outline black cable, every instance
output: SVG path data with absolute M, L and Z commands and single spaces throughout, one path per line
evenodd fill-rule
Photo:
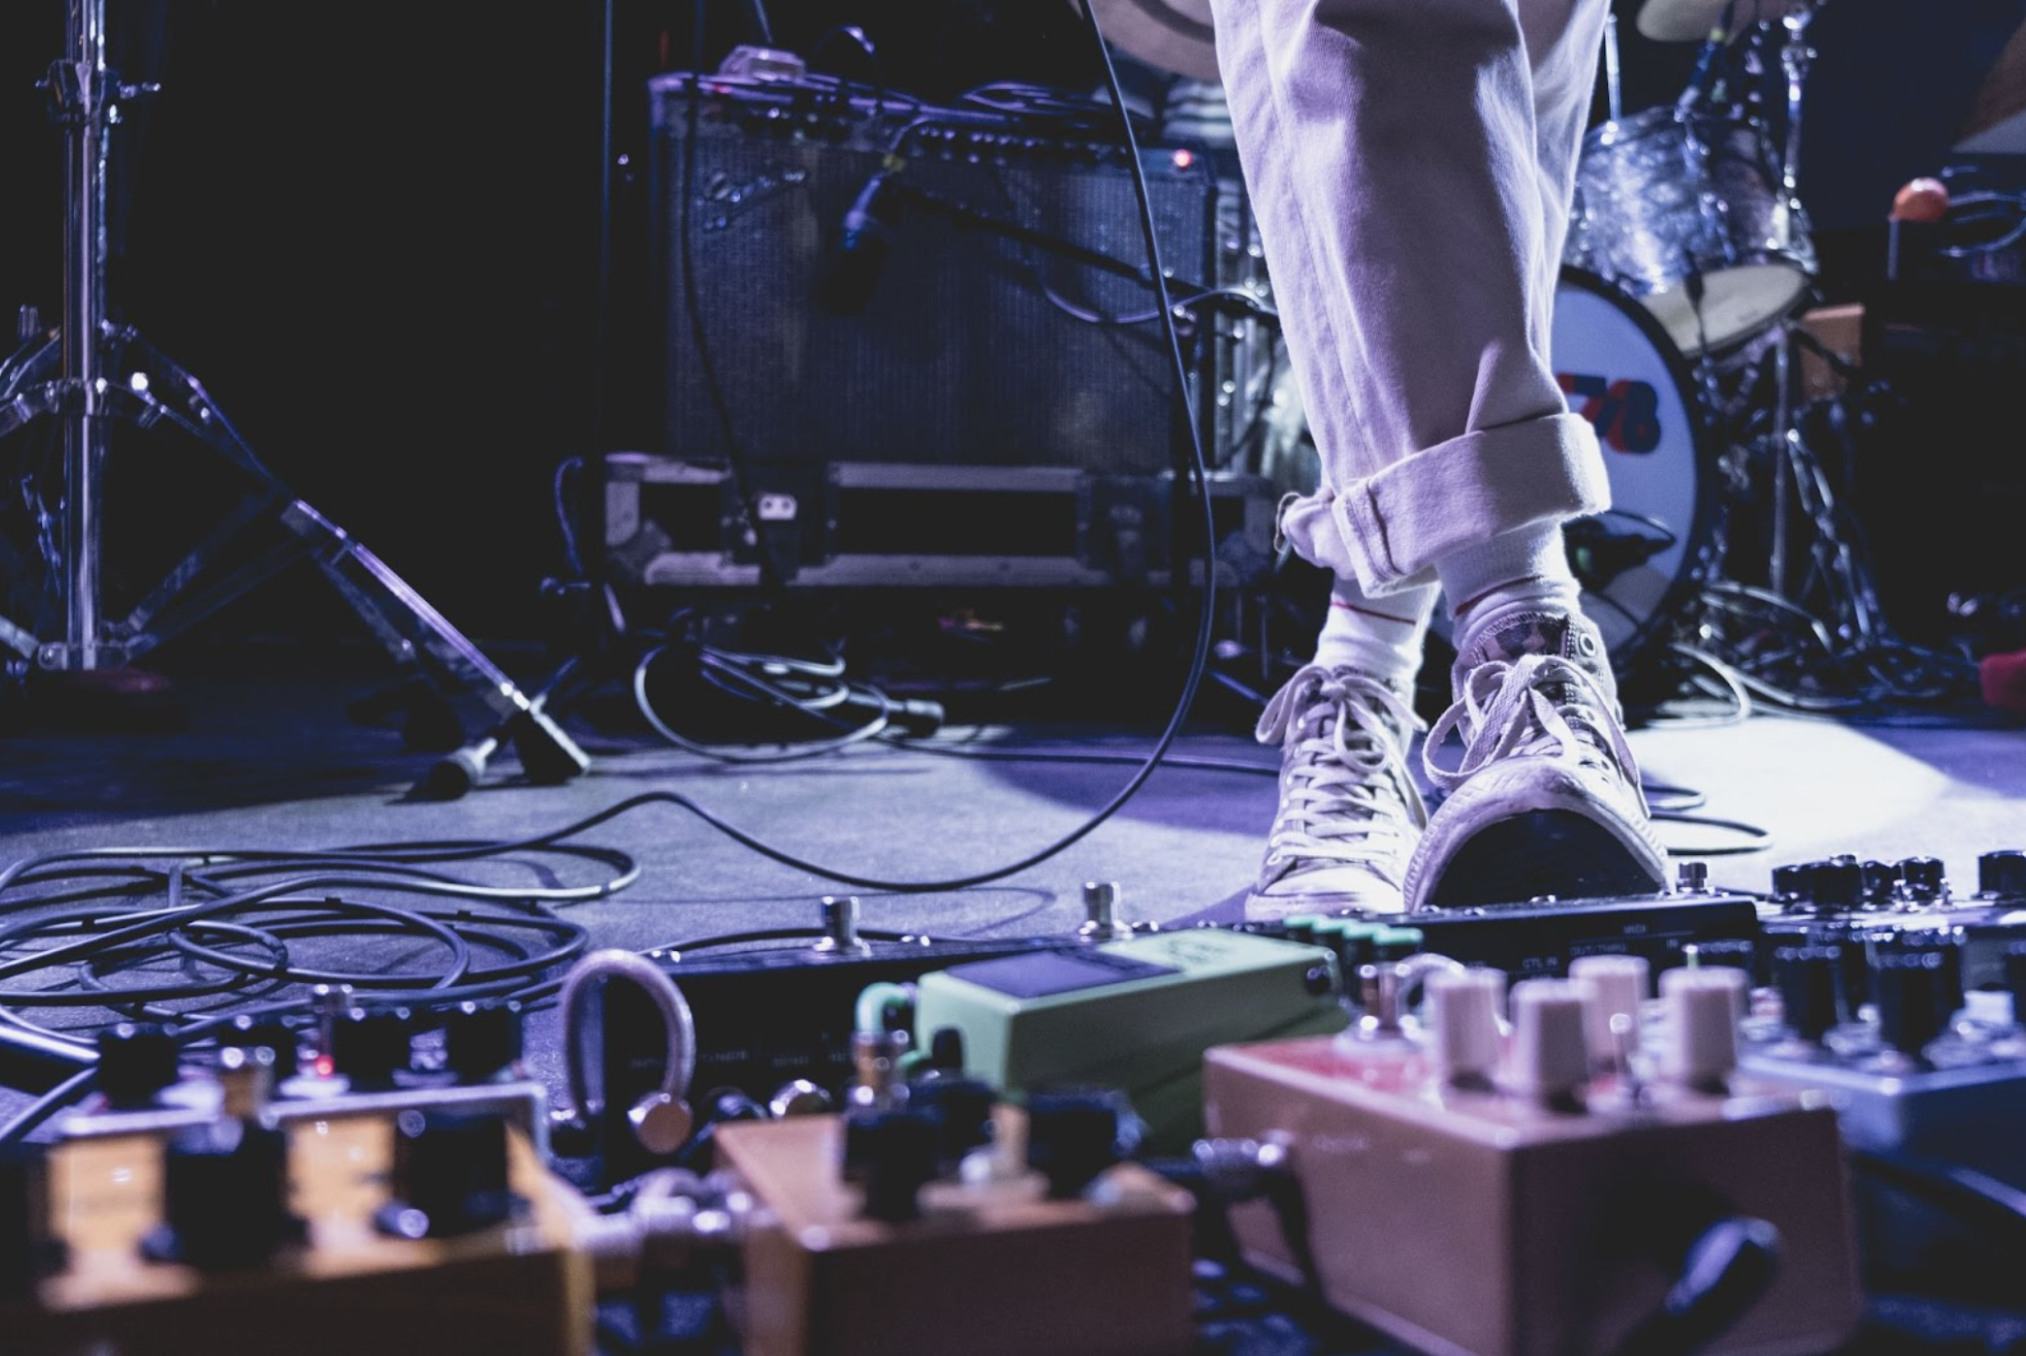
M 1775 840 L 1770 830 L 1747 821 L 1714 817 L 1672 810 L 1654 810 L 1649 817 L 1656 822 L 1674 823 L 1713 829 L 1738 835 L 1743 841 L 1730 844 L 1670 845 L 1666 848 L 1670 856 L 1692 858 L 1740 855 L 1768 850 Z
M 22 1140 L 51 1116 L 87 1096 L 95 1085 L 98 1070 L 94 1067 L 76 1073 L 44 1094 L 0 1128 L 0 1147 Z
M 572 827 L 514 842 L 450 841 L 358 846 L 324 851 L 110 848 L 54 853 L 9 863 L 0 873 L 0 918 L 14 918 L 0 928 L 0 978 L 17 982 L 0 993 L 0 1005 L 114 1009 L 195 1031 L 181 1006 L 222 997 L 265 999 L 284 985 L 342 984 L 427 1006 L 510 991 L 565 964 L 588 946 L 589 929 L 547 911 L 541 900 L 571 903 L 605 897 L 638 878 L 638 864 L 625 852 L 559 841 L 577 831 Z M 590 885 L 496 886 L 452 875 L 428 865 L 535 849 L 607 867 L 610 875 Z M 445 954 L 436 968 L 343 972 L 307 964 L 290 949 L 298 942 L 349 936 L 382 937 L 412 955 L 412 944 L 427 941 Z M 346 896 L 356 890 L 453 900 L 450 908 L 406 907 Z M 56 983 L 22 989 L 18 982 L 30 975 L 55 975 Z M 300 1010 L 305 1000 L 275 1000 L 262 1010 Z
M 574 514 L 569 508 L 566 486 L 570 479 L 584 468 L 583 458 L 569 458 L 559 463 L 552 481 L 552 497 L 554 510 L 557 515 L 565 562 L 575 579 L 585 579 L 589 577 L 579 543 Z
M 1693 1356 L 1730 1331 L 1753 1309 L 1779 1277 L 1784 1244 L 1778 1229 L 1767 1220 L 1742 1216 L 1712 1222 L 1687 1249 L 1677 1276 L 1660 1307 L 1636 1324 L 1612 1351 L 1612 1356 Z
M 706 673 L 711 665 L 785 707 L 836 725 L 847 731 L 838 737 L 805 743 L 778 753 L 753 753 L 730 747 L 715 747 L 687 738 L 666 722 L 654 707 L 647 685 L 648 669 L 669 647 L 658 646 L 648 651 L 635 667 L 632 684 L 636 707 L 652 729 L 671 745 L 702 757 L 731 764 L 762 764 L 794 761 L 832 754 L 851 745 L 878 737 L 889 728 L 893 704 L 875 688 L 836 684 L 829 690 L 836 695 L 833 701 L 805 699 L 705 650 Z M 874 710 L 870 719 L 850 723 L 837 718 L 829 708 L 859 693 L 864 693 Z
M 2026 1249 L 2026 1192 L 1960 1164 L 1931 1160 L 1908 1154 L 1881 1150 L 1851 1149 L 1851 1165 L 1858 1174 L 1915 1197 L 1950 1214 L 1980 1234 L 1999 1239 L 2014 1249 Z

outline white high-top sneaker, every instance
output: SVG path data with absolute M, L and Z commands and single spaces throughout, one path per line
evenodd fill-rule
M 1260 742 L 1283 745 L 1279 806 L 1258 881 L 1245 906 L 1247 919 L 1271 922 L 1297 913 L 1341 911 L 1346 908 L 1393 911 L 1401 910 L 1408 859 L 1429 817 L 1406 763 L 1408 747 L 1420 724 L 1400 691 L 1354 668 L 1309 666 L 1296 673 L 1269 703 L 1255 731 Z
M 1636 763 L 1623 732 L 1615 684 L 1600 635 L 1586 617 L 1525 600 L 1473 617 L 1462 635 L 1452 675 L 1453 705 L 1434 723 L 1421 753 L 1429 781 L 1449 794 L 1437 805 L 1404 879 L 1407 909 L 1529 900 L 1540 897 L 1617 896 L 1655 892 L 1666 885 L 1666 852 L 1653 833 Z M 1465 748 L 1454 768 L 1438 765 L 1436 753 L 1453 733 Z

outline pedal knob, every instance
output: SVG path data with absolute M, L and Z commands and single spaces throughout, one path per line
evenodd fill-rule
M 1837 965 L 1840 980 L 1843 1012 L 1854 1021 L 1861 1008 L 1872 999 L 1870 961 L 1874 932 L 1868 929 L 1839 925 L 1809 929 L 1805 945 L 1834 947 L 1840 954 Z
M 180 1075 L 178 1042 L 162 1027 L 150 1024 L 121 1023 L 98 1036 L 97 1086 L 114 1109 L 130 1110 L 152 1106 L 158 1093 L 176 1083 Z
M 1387 930 L 1386 926 L 1367 922 L 1346 922 L 1332 929 L 1331 940 L 1338 957 L 1340 973 L 1347 978 L 1357 976 L 1364 965 L 1376 963 L 1374 940 L 1380 933 Z
M 1588 1030 L 1588 986 L 1573 980 L 1538 978 L 1515 982 L 1511 992 L 1513 1039 L 1512 1083 L 1521 1091 L 1546 1104 L 1569 1102 L 1591 1078 Z
M 1855 909 L 1863 901 L 1864 879 L 1862 865 L 1852 857 L 1838 857 L 1816 864 L 1812 879 L 1813 900 L 1820 907 L 1833 910 Z
M 333 1071 L 344 1076 L 353 1088 L 382 1089 L 393 1086 L 396 1073 L 406 1072 L 411 1068 L 413 1023 L 411 1011 L 404 1007 L 373 1009 L 353 1007 L 344 1014 L 333 1027 L 331 1056 Z
M 1405 959 L 1422 951 L 1425 944 L 1425 933 L 1419 928 L 1396 926 L 1381 927 L 1371 938 L 1375 963 L 1384 964 Z
M 828 1091 L 809 1079 L 794 1079 L 783 1085 L 768 1099 L 766 1110 L 772 1117 L 779 1119 L 797 1116 L 827 1114 L 834 1108 L 834 1100 Z
M 1031 1093 L 1027 1100 L 1027 1163 L 1047 1177 L 1049 1196 L 1060 1199 L 1078 1196 L 1098 1175 L 1120 1161 L 1121 1118 L 1117 1097 L 1102 1091 L 1053 1091 Z
M 1437 1065 L 1450 1083 L 1460 1086 L 1485 1087 L 1494 1083 L 1504 1049 L 1499 1016 L 1507 992 L 1504 972 L 1486 967 L 1471 967 L 1460 973 L 1441 972 L 1428 976 L 1427 987 L 1435 1035 Z
M 1864 902 L 1870 905 L 1883 905 L 1891 900 L 1899 880 L 1899 871 L 1896 865 L 1874 860 L 1860 862 L 1861 891 Z
M 409 1110 L 396 1117 L 393 1160 L 393 1199 L 376 1213 L 375 1223 L 383 1232 L 412 1239 L 454 1237 L 505 1223 L 526 1212 L 528 1202 L 510 1189 L 508 1125 L 503 1114 Z
M 1078 935 L 1088 940 L 1099 942 L 1126 939 L 1132 935 L 1132 928 L 1118 917 L 1119 887 L 1115 882 L 1090 881 L 1082 886 L 1082 899 L 1086 920 L 1078 927 Z
M 885 1111 L 865 1119 L 859 1128 L 865 1215 L 875 1219 L 896 1223 L 919 1217 L 919 1190 L 938 1176 L 935 1125 L 926 1117 L 913 1110 Z
M 1913 898 L 1928 899 L 1941 895 L 1945 887 L 1945 874 L 1942 860 L 1929 856 L 1903 858 L 1898 864 L 1899 879 L 1904 893 Z
M 287 1080 L 298 1072 L 299 1056 L 299 1042 L 295 1032 L 278 1018 L 264 1018 L 242 1013 L 234 1017 L 220 1033 L 218 1039 L 221 1046 L 249 1050 L 268 1049 L 273 1055 L 273 1071 L 277 1081 Z
M 1790 863 L 1775 867 L 1771 874 L 1771 886 L 1774 897 L 1781 903 L 1798 903 L 1813 900 L 1813 877 L 1817 863 Z
M 444 1031 L 446 1065 L 463 1083 L 483 1082 L 516 1069 L 524 1054 L 523 1006 L 516 1000 L 463 1002 L 446 1017 Z
M 163 1162 L 164 1224 L 143 1239 L 143 1253 L 156 1261 L 182 1263 L 206 1271 L 243 1269 L 263 1265 L 285 1246 L 304 1238 L 304 1223 L 288 1211 L 289 1149 L 284 1131 L 244 1120 L 224 1119 L 184 1130 L 165 1147 Z
M 1843 954 L 1841 947 L 1824 945 L 1779 947 L 1774 954 L 1775 979 L 1781 995 L 1785 1025 L 1799 1038 L 1816 1043 L 1840 1021 L 1837 982 Z
M 1569 979 L 1593 985 L 1594 999 L 1588 1009 L 1588 1040 L 1593 1061 L 1615 1066 L 1619 1052 L 1619 1038 L 1612 1023 L 1621 1016 L 1629 1020 L 1633 1047 L 1637 1048 L 1641 1008 L 1650 991 L 1650 963 L 1643 957 L 1628 955 L 1594 955 L 1575 958 L 1568 964 Z
M 1963 955 L 1962 934 L 1952 929 L 1942 934 L 1908 934 L 1901 937 L 1895 951 L 1932 955 L 1935 974 L 1933 999 L 1938 1019 L 1945 1028 L 1963 1005 L 1965 997 L 1962 977 Z
M 1665 1035 L 1661 1065 L 1665 1075 L 1684 1086 L 1718 1091 L 1737 1067 L 1739 994 L 1745 983 L 1744 973 L 1728 967 L 1708 968 L 1680 968 L 1664 971 L 1660 979 Z
M 2026 853 L 2019 850 L 2001 850 L 1983 853 L 1978 860 L 1979 892 L 1983 894 L 2010 895 L 2026 893 Z
M 274 1050 L 264 1045 L 249 1047 L 223 1047 L 218 1052 L 215 1074 L 220 1090 L 222 1114 L 229 1117 L 257 1118 L 265 1112 L 273 1094 L 275 1082 Z
M 981 1079 L 945 1076 L 915 1082 L 911 1085 L 909 1107 L 919 1112 L 934 1128 L 938 1166 L 942 1172 L 954 1172 L 967 1154 L 992 1142 L 994 1110 L 999 1100 L 993 1086 Z
M 965 1041 L 962 1029 L 954 1026 L 946 1026 L 936 1029 L 931 1036 L 928 1063 L 933 1069 L 952 1074 L 960 1074 L 965 1066 Z
M 39 1145 L 13 1144 L 0 1148 L 0 1301 L 23 1297 L 32 1291 L 37 1281 L 61 1267 L 65 1251 L 61 1243 L 51 1236 L 46 1151 Z
M 1880 953 L 1873 964 L 1872 985 L 1882 1039 L 1892 1048 L 1916 1057 L 1940 1034 L 1944 1020 L 1941 1012 L 1942 956 L 1929 950 Z
M 824 896 L 820 903 L 823 934 L 812 946 L 812 950 L 821 954 L 846 955 L 869 955 L 872 947 L 858 934 L 862 906 L 857 896 Z
M 1316 929 L 1324 921 L 1320 916 L 1311 914 L 1294 914 L 1282 919 L 1277 933 L 1282 939 L 1299 944 L 1316 945 Z

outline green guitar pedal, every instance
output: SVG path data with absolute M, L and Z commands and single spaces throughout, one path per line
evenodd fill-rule
M 1029 1090 L 1058 1085 L 1102 1086 L 1125 1092 L 1147 1130 L 1143 1148 L 1155 1152 L 1183 1152 L 1202 1132 L 1201 1075 L 1204 1052 L 1213 1046 L 1336 1032 L 1349 1023 L 1336 956 L 1323 947 L 1221 929 L 1200 928 L 1146 935 L 1072 950 L 1038 952 L 975 962 L 925 974 L 917 984 L 915 1023 L 919 1047 L 926 1048 L 940 1029 L 954 1029 L 961 1037 L 966 1072 L 1018 1097 Z

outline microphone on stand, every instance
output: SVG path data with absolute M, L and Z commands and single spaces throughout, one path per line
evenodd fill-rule
M 888 186 L 895 171 L 883 166 L 866 181 L 842 219 L 828 261 L 817 286 L 818 299 L 828 308 L 847 315 L 864 312 L 890 252 L 893 230 L 893 195 Z

